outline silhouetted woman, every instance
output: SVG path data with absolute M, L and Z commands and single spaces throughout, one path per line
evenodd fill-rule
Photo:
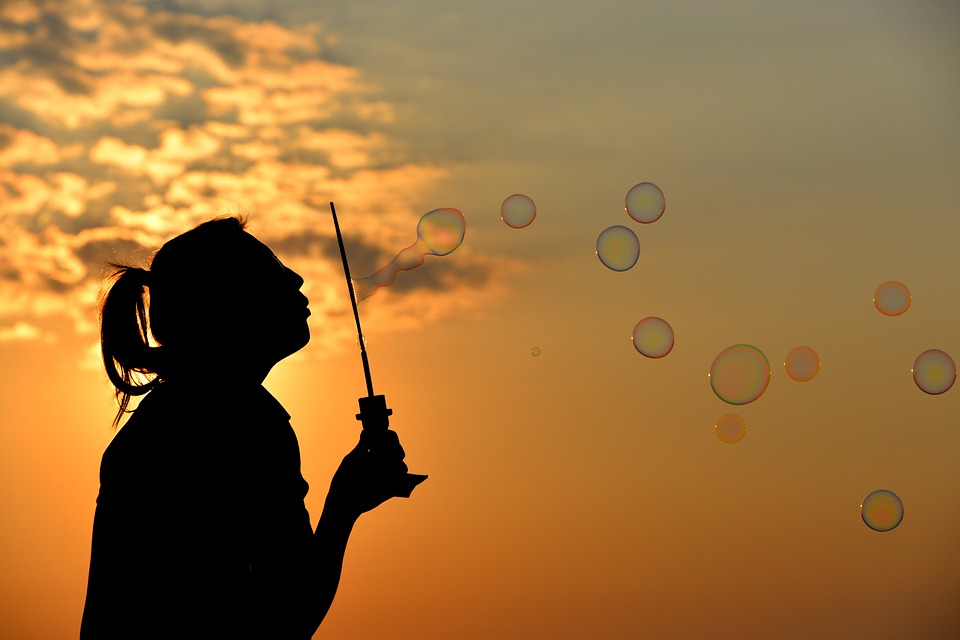
M 149 270 L 119 266 L 101 306 L 102 357 L 120 403 L 114 426 L 120 423 L 131 396 L 147 394 L 103 453 L 87 593 L 81 629 L 81 639 L 196 638 L 309 639 L 318 627 L 336 594 L 347 540 L 357 517 L 393 496 L 409 496 L 412 487 L 395 433 L 362 433 L 359 445 L 345 457 L 333 479 L 315 532 L 303 503 L 308 487 L 301 474 L 299 446 L 285 410 L 261 385 L 274 364 L 305 346 L 309 340 L 307 299 L 299 290 L 304 280 L 281 263 L 269 248 L 245 231 L 241 219 L 225 218 L 204 223 L 166 243 L 154 256 Z

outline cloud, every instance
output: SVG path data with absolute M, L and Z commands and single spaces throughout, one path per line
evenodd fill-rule
M 36 341 L 53 342 L 55 337 L 51 334 L 42 330 L 35 326 L 23 321 L 20 321 L 11 326 L 0 326 L 0 343 L 13 342 L 29 342 Z
M 80 148 L 63 150 L 52 140 L 28 130 L 22 130 L 0 123 L 0 166 L 8 167 L 27 166 L 46 166 L 58 164 L 68 155 L 76 155 Z
M 393 107 L 362 81 L 359 70 L 327 59 L 324 30 L 317 24 L 288 27 L 274 22 L 166 11 L 141 4 L 91 0 L 13 1 L 0 4 L 0 131 L 0 326 L 8 327 L 5 340 L 30 339 L 32 328 L 57 318 L 67 318 L 78 333 L 95 334 L 95 296 L 107 261 L 144 263 L 163 242 L 209 218 L 230 213 L 246 214 L 253 233 L 276 250 L 283 260 L 304 275 L 317 324 L 342 313 L 346 300 L 328 203 L 336 201 L 356 274 L 365 276 L 414 239 L 420 214 L 413 204 L 447 175 L 444 169 L 415 162 L 389 139 Z M 462 249 L 444 261 L 400 278 L 394 292 L 379 299 L 370 324 L 411 327 L 412 317 L 403 310 L 416 305 L 421 322 L 455 312 L 494 295 L 492 257 Z M 346 325 L 341 333 L 324 331 L 328 348 L 350 332 Z M 391 314 L 404 314 L 408 321 L 391 323 Z

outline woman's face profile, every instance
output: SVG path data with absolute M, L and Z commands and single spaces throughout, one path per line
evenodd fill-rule
M 309 342 L 310 336 L 307 319 L 310 314 L 307 297 L 299 290 L 305 282 L 301 276 L 284 265 L 268 247 L 251 235 L 243 233 L 244 247 L 235 276 L 234 285 L 230 289 L 235 297 L 227 303 L 233 309 L 227 313 L 232 316 L 232 323 L 245 338 L 244 342 L 253 349 L 254 354 L 264 358 L 272 365 L 302 348 Z
M 170 241 L 159 250 L 150 269 L 156 280 L 151 284 L 150 320 L 155 339 L 172 354 L 171 361 L 181 376 L 213 366 L 228 376 L 267 372 L 276 363 L 304 347 L 310 340 L 308 298 L 299 290 L 305 282 L 297 273 L 284 266 L 269 247 L 244 230 L 221 226 L 228 223 L 215 222 L 216 227 L 202 225 Z

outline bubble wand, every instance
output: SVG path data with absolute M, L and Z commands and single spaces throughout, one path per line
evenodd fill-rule
M 389 425 L 389 416 L 393 414 L 392 409 L 387 408 L 384 395 L 375 395 L 373 387 L 368 356 L 362 331 L 355 291 L 350 273 L 349 266 L 334 203 L 330 201 L 330 206 L 336 233 L 345 276 L 357 329 L 360 350 L 367 392 L 367 397 L 359 398 L 360 413 L 355 416 L 362 424 L 364 429 L 386 430 Z
M 389 417 L 394 412 L 386 407 L 385 395 L 375 395 L 359 315 L 357 301 L 334 203 L 330 201 L 330 206 L 335 228 L 346 280 L 356 323 L 367 392 L 367 396 L 358 399 L 360 411 L 355 417 L 360 421 L 365 432 L 386 435 L 389 425 Z M 394 436 L 393 441 L 399 454 L 397 460 L 396 475 L 392 482 L 393 496 L 409 497 L 415 487 L 425 480 L 428 476 L 406 472 L 408 467 L 402 462 L 403 456 L 402 449 Z

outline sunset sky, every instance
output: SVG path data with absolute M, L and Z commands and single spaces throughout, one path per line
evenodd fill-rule
M 960 628 L 960 384 L 936 396 L 918 389 L 910 372 L 919 353 L 936 348 L 960 359 L 960 5 L 949 0 L 684 0 L 319 2 L 302 0 L 0 0 L 0 638 L 43 640 L 76 637 L 84 599 L 99 465 L 117 407 L 98 359 L 96 301 L 106 261 L 144 263 L 163 242 L 213 216 L 243 213 L 251 231 L 303 277 L 313 313 L 309 347 L 275 367 L 264 384 L 287 408 L 299 438 L 314 523 L 332 473 L 358 436 L 357 401 L 365 385 L 328 203 L 335 201 L 355 277 L 369 275 L 417 240 L 417 221 L 430 210 L 456 207 L 467 220 L 464 244 L 446 257 L 433 256 L 360 304 L 376 392 L 385 394 L 411 470 L 431 476 L 413 495 L 362 517 L 349 544 L 340 592 L 316 639 L 415 638 L 419 640 L 709 638 L 717 640 L 955 639 Z M 708 374 L 715 356 L 734 344 L 752 344 L 766 355 L 772 372 L 766 393 L 745 406 L 727 405 L 712 392 Z M 640 260 L 626 272 L 611 271 L 596 258 L 596 236 L 613 224 L 631 228 L 640 240 Z M 864 525 L 859 504 L 874 489 L 893 490 L 905 504 L 902 524 L 883 534 Z M 664 318 L 675 331 L 675 347 L 664 358 L 645 358 L 630 342 L 634 324 L 649 315 Z M 623 209 L 627 190 L 648 180 L 664 190 L 666 211 L 654 224 L 637 224 Z M 888 318 L 873 306 L 874 290 L 891 279 L 908 285 L 913 302 L 905 314 Z M 817 351 L 822 367 L 810 382 L 795 382 L 783 370 L 786 353 L 803 344 Z M 536 201 L 537 218 L 522 230 L 503 224 L 499 205 L 518 192 Z M 713 425 L 727 412 L 744 417 L 747 435 L 735 445 L 719 441 Z

